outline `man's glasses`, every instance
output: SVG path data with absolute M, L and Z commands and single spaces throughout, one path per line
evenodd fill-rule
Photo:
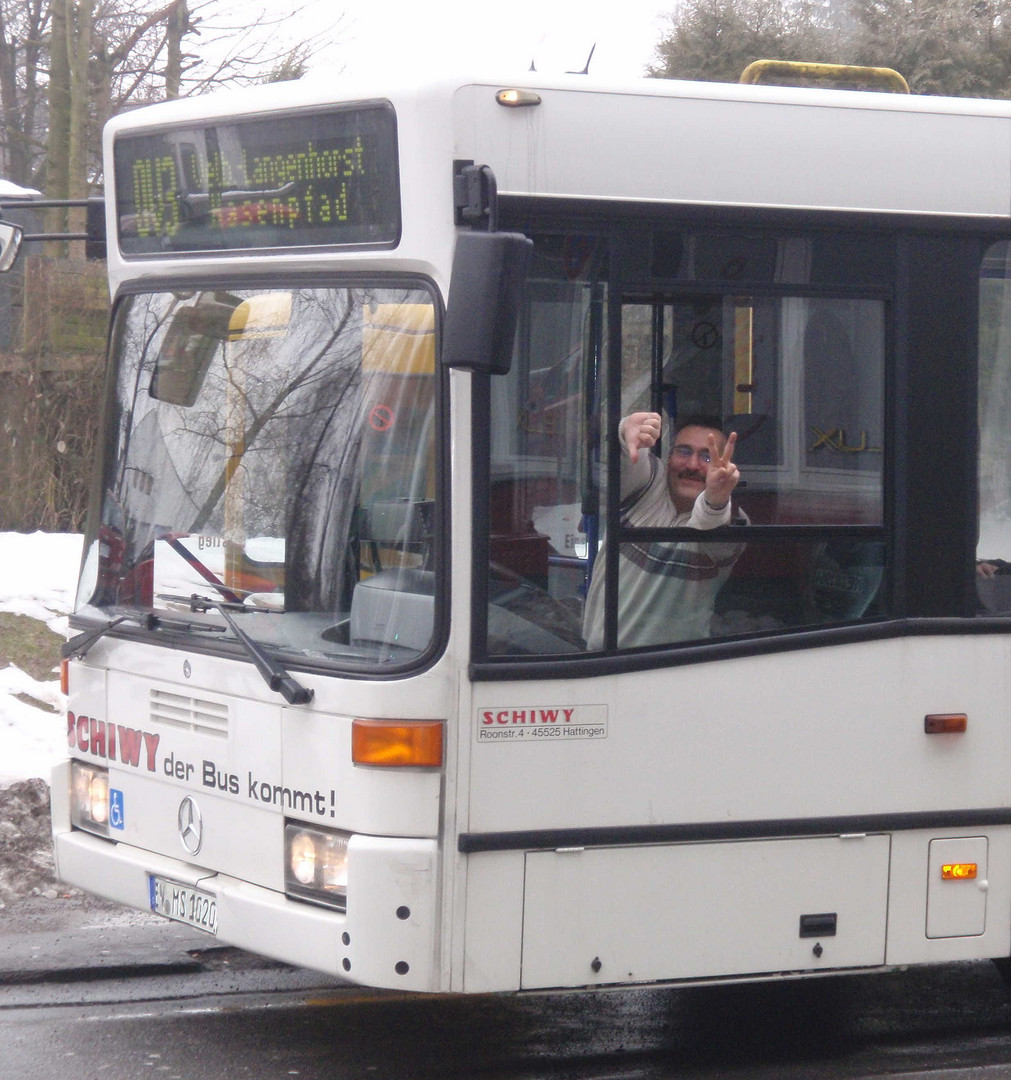
M 683 445 L 677 445 L 673 447 L 672 454 L 679 459 L 686 461 L 690 460 L 693 456 L 698 458 L 700 462 L 708 464 L 711 460 L 711 456 L 709 450 L 705 449 L 696 450 L 691 447 Z

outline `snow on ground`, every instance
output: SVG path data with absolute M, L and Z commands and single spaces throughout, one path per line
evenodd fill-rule
M 72 608 L 83 538 L 76 534 L 36 534 L 0 533 L 0 611 L 11 612 L 44 621 L 55 633 L 68 634 L 67 616 Z M 40 777 L 47 780 L 52 766 L 67 753 L 58 672 L 51 681 L 38 682 L 11 664 L 0 670 L 0 787 L 18 780 Z M 49 713 L 19 700 L 15 695 L 26 693 L 59 709 L 58 713 Z

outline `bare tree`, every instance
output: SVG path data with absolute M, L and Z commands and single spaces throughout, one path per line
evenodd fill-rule
M 51 16 L 49 0 L 29 0 L 21 3 L 0 2 L 0 103 L 3 109 L 2 141 L 4 154 L 3 175 L 21 186 L 33 186 L 38 177 L 36 165 L 40 149 L 40 134 L 44 127 L 48 57 L 47 44 L 51 34 Z
M 107 119 L 124 109 L 174 97 L 203 92 L 227 83 L 242 84 L 301 76 L 314 53 L 341 36 L 342 14 L 303 41 L 291 40 L 286 28 L 296 24 L 300 8 L 285 16 L 233 11 L 221 0 L 0 0 L 0 98 L 4 119 L 0 134 L 0 175 L 23 186 L 39 188 L 53 198 L 79 197 L 94 189 L 101 177 L 100 132 Z
M 306 24 L 319 27 L 308 36 L 292 39 L 289 27 L 300 24 L 300 17 L 309 5 L 294 7 L 290 13 L 272 14 L 262 10 L 250 19 L 250 8 L 233 0 L 204 0 L 194 6 L 193 29 L 200 39 L 199 54 L 189 53 L 185 81 L 185 93 L 201 93 L 225 84 L 243 85 L 302 77 L 314 57 L 325 47 L 340 41 L 345 28 L 345 17 L 341 12 L 321 24 L 316 16 L 306 19 Z

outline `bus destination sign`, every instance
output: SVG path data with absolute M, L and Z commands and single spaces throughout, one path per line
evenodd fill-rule
M 181 127 L 174 126 L 117 138 L 114 148 L 119 246 L 124 256 L 225 251 L 235 249 L 351 246 L 390 247 L 400 239 L 400 209 L 396 122 L 393 107 L 386 103 L 370 103 L 348 107 Z

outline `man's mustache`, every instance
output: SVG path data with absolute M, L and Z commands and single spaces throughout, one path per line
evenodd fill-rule
M 684 469 L 686 470 L 681 470 L 677 473 L 678 479 L 686 479 L 700 482 L 704 482 L 706 478 L 705 474 L 696 470 Z

